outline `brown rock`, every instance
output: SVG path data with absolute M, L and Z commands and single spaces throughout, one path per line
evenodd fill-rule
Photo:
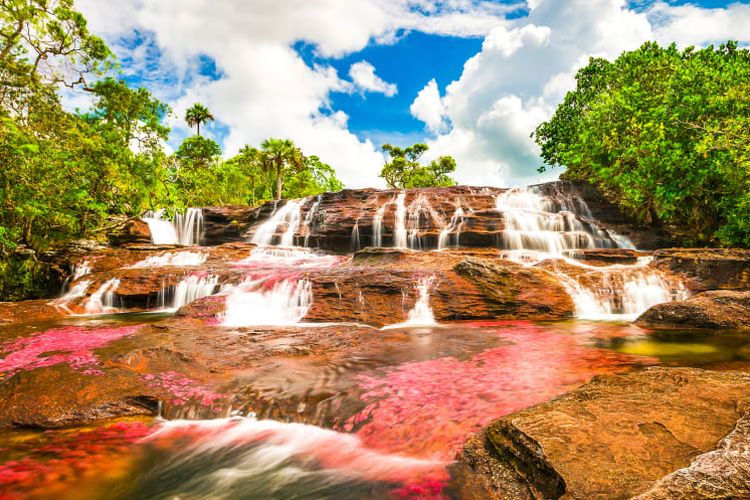
M 735 291 L 717 291 L 702 292 L 686 300 L 659 304 L 650 308 L 636 320 L 636 324 L 648 327 L 686 327 L 712 329 L 750 329 L 750 291 L 741 292 Z
M 151 233 L 149 229 L 148 224 L 139 218 L 132 218 L 124 222 L 124 224 L 111 231 L 108 235 L 109 240 L 111 244 L 116 246 L 133 243 L 142 244 L 147 244 L 151 243 Z
M 698 290 L 737 290 L 750 289 L 750 250 L 740 249 L 711 248 L 707 249 L 699 248 L 673 248 L 660 250 L 654 253 L 656 267 L 672 271 L 692 278 L 697 284 L 694 288 Z
M 722 456 L 748 445 L 738 437 L 744 436 L 744 423 L 738 425 L 738 420 L 744 418 L 750 401 L 750 375 L 734 372 L 717 372 L 686 368 L 650 368 L 639 372 L 596 377 L 587 385 L 555 400 L 503 417 L 486 428 L 488 455 L 502 464 L 502 472 L 489 479 L 496 491 L 502 492 L 507 483 L 517 498 L 593 498 L 597 497 L 622 498 L 647 492 L 653 488 L 657 491 L 668 491 L 678 483 L 667 475 L 689 465 L 692 460 L 715 449 L 722 438 L 732 433 L 719 447 L 718 454 Z M 724 485 L 741 484 L 747 473 L 723 468 L 724 475 L 712 472 L 705 459 L 698 459 L 691 474 L 699 483 L 701 471 L 706 471 Z M 733 465 L 738 469 L 748 470 L 750 459 L 733 454 L 738 459 Z M 470 464 L 476 462 L 472 444 L 464 454 L 464 461 Z M 532 493 L 528 496 L 518 487 L 517 477 Z M 709 463 L 720 464 L 715 453 Z M 691 497 L 689 488 L 680 498 Z M 505 474 L 509 466 L 517 475 Z M 735 426 L 743 431 L 733 433 Z

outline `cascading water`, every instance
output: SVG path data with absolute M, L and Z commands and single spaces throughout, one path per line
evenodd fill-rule
M 208 275 L 210 276 L 198 276 L 192 275 L 182 279 L 174 289 L 170 309 L 176 310 L 198 299 L 212 295 L 218 287 L 219 280 L 218 276 Z
M 287 326 L 297 324 L 307 313 L 312 303 L 312 286 L 309 281 L 292 277 L 287 277 L 276 279 L 266 277 L 254 280 L 246 280 L 237 285 L 226 287 L 223 292 L 226 296 L 226 308 L 221 324 L 225 326 L 239 327 L 244 326 Z
M 163 267 L 171 266 L 172 267 L 183 267 L 198 266 L 206 262 L 209 254 L 201 252 L 195 252 L 183 251 L 185 252 L 167 253 L 149 257 L 131 266 L 132 269 L 144 268 Z
M 73 285 L 69 290 L 60 297 L 49 302 L 49 304 L 69 312 L 71 312 L 68 306 L 74 301 L 85 296 L 91 283 L 91 280 L 81 280 Z
M 389 203 L 385 203 L 379 207 L 373 217 L 373 221 L 372 225 L 373 231 L 373 247 L 382 247 L 383 235 L 383 221 L 386 205 Z
M 120 284 L 120 280 L 116 278 L 112 278 L 104 283 L 89 297 L 84 306 L 85 312 L 88 314 L 99 314 L 117 311 L 115 304 L 115 296 L 114 294 Z
M 352 229 L 350 250 L 354 251 L 358 251 L 361 247 L 360 237 L 359 230 L 359 222 L 358 219 Z
M 303 225 L 304 241 L 304 246 L 307 247 L 309 246 L 310 235 L 313 229 L 313 225 L 315 221 L 315 216 L 320 205 L 321 201 L 321 195 L 317 196 L 316 200 L 308 211 L 305 217 Z
M 73 266 L 73 271 L 70 280 L 74 282 L 82 277 L 87 275 L 91 273 L 92 269 L 90 264 L 88 260 L 84 260 Z
M 300 225 L 302 202 L 299 200 L 289 200 L 283 207 L 275 212 L 270 219 L 259 226 L 252 237 L 251 242 L 261 246 L 267 246 L 272 245 L 278 231 L 284 229 L 279 244 L 283 246 L 294 246 L 294 237 Z
M 394 228 L 394 247 L 399 248 L 408 248 L 407 232 L 406 225 L 406 210 L 405 201 L 406 193 L 402 191 L 396 198 L 395 202 L 396 206 Z
M 450 237 L 453 233 L 455 235 L 454 246 L 459 246 L 459 242 L 461 225 L 465 213 L 461 206 L 457 205 L 453 215 L 449 224 L 442 229 L 438 238 L 438 250 L 442 250 L 450 246 Z
M 154 211 L 149 211 L 145 213 L 142 219 L 148 224 L 152 239 L 152 243 L 157 244 L 176 244 L 190 246 L 199 244 L 202 236 L 203 228 L 203 213 L 201 209 L 197 208 L 188 208 L 182 213 L 177 213 L 173 220 L 166 218 L 165 210 L 161 209 Z
M 430 304 L 430 291 L 434 282 L 434 276 L 420 278 L 416 285 L 416 289 L 418 294 L 418 298 L 414 306 L 409 312 L 407 316 L 407 320 L 404 322 L 384 327 L 384 329 L 419 327 L 429 327 L 437 325 Z

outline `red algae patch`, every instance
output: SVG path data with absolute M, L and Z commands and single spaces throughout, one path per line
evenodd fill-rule
M 169 371 L 156 374 L 146 374 L 141 376 L 149 386 L 164 389 L 174 396 L 170 403 L 176 406 L 184 406 L 190 401 L 195 401 L 205 407 L 211 408 L 216 412 L 220 412 L 222 407 L 213 405 L 223 399 L 223 395 L 212 391 L 207 386 L 202 385 L 178 372 Z
M 99 360 L 93 350 L 104 347 L 110 342 L 135 333 L 139 330 L 141 326 L 127 326 L 115 328 L 84 328 L 71 326 L 53 329 L 31 335 L 31 336 L 3 343 L 1 349 L 7 354 L 0 362 L 0 378 L 11 376 L 19 371 L 47 367 L 63 363 L 70 365 L 74 369 L 89 375 L 102 375 L 103 371 L 98 368 Z
M 0 441 L 0 500 L 35 497 L 54 498 L 84 498 L 107 494 L 105 483 L 128 476 L 137 457 L 132 451 L 140 440 L 151 432 L 151 427 L 143 420 L 130 419 L 113 423 L 111 421 L 99 426 L 67 430 L 29 433 L 16 432 L 5 436 Z
M 499 417 L 553 398 L 585 382 L 595 375 L 620 371 L 638 363 L 651 363 L 652 359 L 626 355 L 586 346 L 586 336 L 556 333 L 547 328 L 523 322 L 510 322 L 497 326 L 497 335 L 511 342 L 507 345 L 486 350 L 466 360 L 447 357 L 427 361 L 406 363 L 386 370 L 383 376 L 361 375 L 357 381 L 364 392 L 362 399 L 370 405 L 347 421 L 343 430 L 356 432 L 366 446 L 411 456 L 450 461 L 467 437 Z

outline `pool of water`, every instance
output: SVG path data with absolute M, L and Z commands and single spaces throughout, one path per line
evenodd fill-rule
M 750 369 L 750 338 L 737 332 L 649 331 L 621 323 L 573 321 L 553 323 L 508 321 L 462 323 L 384 332 L 373 329 L 360 329 L 356 342 L 336 344 L 335 338 L 314 356 L 300 356 L 298 348 L 316 337 L 315 328 L 298 333 L 259 336 L 270 358 L 265 370 L 233 370 L 235 387 L 246 383 L 263 390 L 265 399 L 285 400 L 300 395 L 323 394 L 306 399 L 325 409 L 318 425 L 310 425 L 299 416 L 311 409 L 292 411 L 273 420 L 248 414 L 204 420 L 166 420 L 159 418 L 133 418 L 102 422 L 94 426 L 50 431 L 11 431 L 0 434 L 0 498 L 371 498 L 450 497 L 455 488 L 447 468 L 468 436 L 499 417 L 555 397 L 577 387 L 596 375 L 635 370 L 651 365 L 696 366 L 711 369 Z M 85 320 L 69 319 L 55 327 L 98 324 L 103 327 L 157 321 L 164 317 L 119 315 Z M 2 330 L 3 341 L 40 331 L 36 330 Z

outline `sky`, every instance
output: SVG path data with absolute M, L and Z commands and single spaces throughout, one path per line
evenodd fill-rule
M 558 176 L 560 170 L 538 175 L 539 150 L 529 136 L 538 124 L 550 118 L 568 90 L 575 88 L 574 74 L 591 56 L 613 59 L 647 41 L 702 46 L 731 39 L 750 45 L 750 1 L 544 0 L 76 0 L 76 7 L 88 18 L 90 31 L 104 38 L 118 57 L 123 78 L 133 85 L 143 85 L 173 108 L 167 122 L 173 128 L 168 147 L 174 148 L 192 132 L 183 121 L 186 108 L 198 101 L 208 106 L 217 120 L 206 128 L 206 134 L 220 143 L 229 158 L 246 144 L 256 145 L 269 137 L 292 138 L 308 156 L 314 154 L 333 166 L 347 187 L 384 187 L 378 175 L 385 159 L 380 148 L 386 143 L 404 146 L 423 141 L 431 147 L 424 160 L 451 154 L 457 161 L 456 181 L 465 184 L 507 187 L 545 181 Z

